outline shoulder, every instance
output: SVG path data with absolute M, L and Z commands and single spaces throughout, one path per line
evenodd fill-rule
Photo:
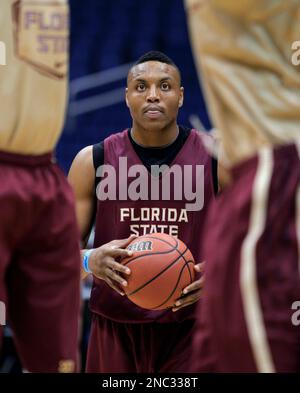
M 84 148 L 78 152 L 73 161 L 71 167 L 70 171 L 75 168 L 81 171 L 87 171 L 93 168 L 93 145 L 91 145 Z
M 121 144 L 123 144 L 128 138 L 129 129 L 125 129 L 125 130 L 119 132 L 113 133 L 106 138 L 105 138 L 103 142 L 103 147 L 104 145 L 105 149 L 109 148 L 113 148 L 118 145 Z
M 92 191 L 94 184 L 95 172 L 93 162 L 93 144 L 84 148 L 78 152 L 73 161 L 68 175 L 68 179 L 75 190 L 75 193 L 77 189 L 84 188 L 88 191 Z

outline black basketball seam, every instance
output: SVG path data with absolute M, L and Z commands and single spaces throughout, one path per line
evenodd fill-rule
M 178 247 L 178 242 L 176 238 L 174 238 L 176 241 L 176 247 L 174 248 L 183 258 L 185 262 L 186 265 L 186 260 L 184 256 L 184 254 L 186 251 L 186 249 L 182 255 L 181 252 L 178 250 L 177 245 Z M 188 267 L 188 269 L 190 277 L 190 283 L 191 283 L 193 282 L 192 277 L 192 276 L 189 265 L 187 265 Z M 153 238 L 160 239 L 153 236 L 151 237 Z M 168 244 L 170 244 L 166 241 L 164 241 Z M 148 237 L 147 235 L 146 237 Z M 160 240 L 162 240 L 161 238 Z
M 189 273 L 190 277 L 190 283 L 194 282 L 193 281 L 191 271 L 189 266 L 189 262 L 193 261 L 192 260 L 186 261 L 185 257 L 183 256 L 185 255 L 182 255 L 183 259 L 184 259 L 185 263 L 188 268 Z
M 126 266 L 130 263 L 136 260 L 147 256 L 156 255 L 158 254 L 165 255 L 175 250 L 173 249 L 171 250 L 165 251 L 161 251 L 149 253 L 146 253 L 133 258 L 128 261 L 123 265 Z
M 190 277 L 190 283 L 194 282 L 193 281 L 189 265 L 187 265 L 188 267 L 188 269 Z M 187 250 L 186 249 L 182 255 L 181 253 L 181 255 L 183 258 L 185 262 L 186 265 L 187 262 L 185 258 L 184 255 Z M 179 251 L 177 247 L 176 250 L 180 255 L 180 251 Z
M 175 286 L 174 288 L 169 295 L 165 301 L 159 305 L 151 308 L 152 309 L 154 310 L 162 306 L 167 302 L 168 302 L 168 301 L 174 293 L 177 287 L 181 277 L 184 269 L 187 265 L 185 263 L 182 267 L 177 279 L 177 283 L 176 281 Z
M 176 250 L 179 254 L 180 252 L 177 247 Z M 177 243 L 177 245 L 178 245 L 178 244 Z M 185 252 L 186 252 L 186 251 L 185 250 Z
M 191 262 L 195 263 L 194 262 L 194 260 L 189 260 L 187 261 L 184 255 L 187 251 L 190 251 L 186 245 L 186 248 L 183 253 L 179 252 L 180 255 L 179 256 L 176 260 L 172 262 L 172 264 L 167 267 L 171 267 L 174 262 L 178 261 L 179 257 L 182 257 L 184 261 L 186 267 L 187 265 L 188 269 L 190 277 L 190 284 L 191 282 L 192 284 L 193 280 L 190 268 L 188 264 Z M 154 279 L 159 276 L 159 275 L 164 273 L 168 268 L 165 268 L 164 270 L 159 273 L 158 274 L 157 276 L 152 279 Z M 139 288 L 134 291 L 130 293 L 130 295 L 134 293 L 135 291 L 139 290 Z M 146 285 L 152 281 L 150 280 L 145 284 L 142 285 Z M 147 254 L 150 255 L 154 255 L 158 253 L 153 253 L 151 254 Z M 159 252 L 159 254 L 162 254 L 162 252 Z M 176 250 L 178 251 L 177 248 Z M 140 288 L 142 288 L 141 286 Z
M 174 288 L 171 292 L 167 299 L 164 302 L 157 306 L 152 308 L 154 310 L 162 306 L 166 303 L 167 303 L 174 293 L 177 287 L 180 280 L 182 274 L 185 267 L 187 267 L 189 271 L 189 263 L 193 263 L 192 259 L 183 266 L 181 270 L 176 283 Z
M 133 291 L 126 296 L 130 296 L 134 294 L 147 285 L 153 281 L 167 270 L 177 262 L 188 249 L 187 245 L 186 248 L 182 254 L 180 252 L 180 254 L 171 264 L 166 267 L 155 276 L 153 277 L 141 286 L 137 288 Z M 155 253 L 153 253 L 149 255 L 153 255 Z M 163 253 L 158 253 L 161 254 Z
M 148 253 L 143 254 L 135 257 L 131 259 L 124 264 L 124 266 L 126 266 L 133 261 L 134 261 L 137 259 L 147 256 L 155 255 L 160 254 L 164 255 L 169 253 L 175 250 L 177 250 L 178 244 L 177 238 L 176 241 L 176 245 L 174 246 L 168 242 L 158 237 L 150 236 L 143 236 L 148 238 L 149 237 L 153 239 L 159 240 L 169 245 L 172 249 L 167 251 L 163 251 Z
M 159 240 L 163 242 L 164 242 L 172 247 L 174 247 L 171 243 L 166 240 L 159 237 L 154 236 L 151 234 L 147 235 L 143 235 L 142 237 L 144 237 L 149 238 L 147 237 L 154 239 Z M 176 243 L 175 245 L 175 249 L 178 245 L 178 241 L 177 238 L 174 237 L 173 239 L 174 239 Z
M 184 256 L 184 254 L 185 254 L 187 250 L 185 250 L 183 254 L 178 250 L 177 245 L 178 247 L 178 242 L 176 238 L 174 238 L 176 241 L 176 246 L 175 250 L 182 256 L 186 265 L 187 265 L 190 277 L 190 283 L 194 282 L 193 281 L 191 271 L 189 266 Z M 168 244 L 168 243 L 166 240 L 165 242 Z M 152 236 L 152 238 L 156 238 L 154 237 Z
M 177 262 L 180 257 L 182 257 L 184 260 L 185 266 L 189 267 L 188 268 L 189 273 L 190 277 L 190 283 L 192 283 L 193 282 L 191 272 L 188 263 L 193 262 L 194 264 L 194 260 L 188 261 L 185 259 L 184 254 L 189 250 L 187 246 L 183 253 L 178 252 L 180 254 L 178 258 L 171 263 L 171 265 L 170 265 L 161 271 L 154 277 L 145 283 L 140 287 L 130 293 L 126 295 L 129 296 L 136 293 L 138 291 L 147 285 L 155 279 L 160 275 L 164 273 L 170 267 L 176 262 Z M 149 255 L 162 254 L 164 253 L 163 252 L 160 252 L 156 253 L 146 254 Z M 165 251 L 164 254 L 166 254 L 166 252 Z M 141 256 L 137 257 L 138 258 Z

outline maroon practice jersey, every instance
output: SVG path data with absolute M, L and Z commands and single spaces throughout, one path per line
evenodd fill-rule
M 167 183 L 168 169 L 163 172 L 161 176 L 156 176 L 147 171 L 134 149 L 130 141 L 127 130 L 108 137 L 104 142 L 104 164 L 115 170 L 116 175 L 115 180 L 111 173 L 102 179 L 97 188 L 97 194 L 98 198 L 94 247 L 98 247 L 114 239 L 127 238 L 131 233 L 139 235 L 156 232 L 163 232 L 176 236 L 186 243 L 193 255 L 197 264 L 202 261 L 201 235 L 209 203 L 214 194 L 212 178 L 211 159 L 205 150 L 196 130 L 192 130 L 184 144 L 170 166 L 170 171 L 175 168 L 176 175 L 169 176 L 170 184 L 170 197 L 163 188 L 163 182 Z M 158 311 L 145 310 L 135 305 L 125 297 L 121 296 L 108 286 L 105 282 L 94 277 L 94 283 L 91 295 L 90 307 L 92 311 L 117 322 L 146 323 L 155 321 L 163 323 L 181 320 L 194 316 L 194 305 L 174 313 L 168 310 Z M 146 171 L 143 176 L 137 176 L 138 171 L 142 168 Z M 191 191 L 194 191 L 197 195 L 193 201 Z M 104 200 L 99 200 L 105 193 L 108 199 Z M 138 182 L 143 185 L 138 186 Z

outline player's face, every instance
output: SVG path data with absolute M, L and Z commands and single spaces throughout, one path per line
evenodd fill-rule
M 130 110 L 134 125 L 145 130 L 152 130 L 163 129 L 176 124 L 178 111 L 183 102 L 183 87 L 180 86 L 180 77 L 177 69 L 170 65 L 156 61 L 150 61 L 133 67 L 128 76 L 126 94 L 126 103 Z

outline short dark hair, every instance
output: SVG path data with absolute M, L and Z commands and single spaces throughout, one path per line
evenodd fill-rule
M 135 65 L 150 61 L 157 61 L 171 65 L 177 68 L 176 64 L 175 64 L 171 58 L 170 58 L 165 54 L 159 51 L 150 51 L 140 57 L 134 64 Z
M 140 64 L 151 61 L 157 61 L 163 63 L 168 64 L 174 67 L 178 72 L 181 80 L 181 74 L 179 69 L 172 59 L 162 52 L 158 51 L 149 51 L 143 55 L 134 63 L 133 67 L 139 64 Z

